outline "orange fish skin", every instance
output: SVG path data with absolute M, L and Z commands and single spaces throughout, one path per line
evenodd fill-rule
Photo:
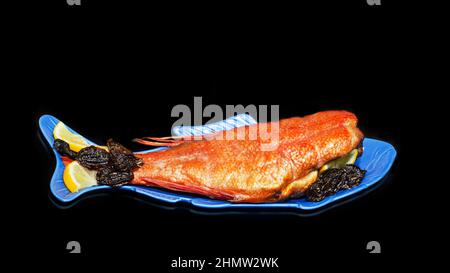
M 357 119 L 354 114 L 346 111 L 325 111 L 303 117 L 298 117 L 281 120 L 278 124 L 272 123 L 266 124 L 270 126 L 279 125 L 279 139 L 278 146 L 274 151 L 261 151 L 261 144 L 265 141 L 259 137 L 255 140 L 249 140 L 247 135 L 252 126 L 260 127 L 261 123 L 245 128 L 245 139 L 220 140 L 220 136 L 226 132 L 215 135 L 212 139 L 186 142 L 167 150 L 144 154 L 135 154 L 143 159 L 144 165 L 134 172 L 134 179 L 130 184 L 160 187 L 168 189 L 205 195 L 212 198 L 237 202 L 272 202 L 287 198 L 291 195 L 299 196 L 315 181 L 302 182 L 300 186 L 286 188 L 292 183 L 299 180 L 330 161 L 346 154 L 356 147 L 363 140 L 363 133 L 356 127 Z M 234 135 L 238 134 L 238 129 L 232 129 L 229 134 Z

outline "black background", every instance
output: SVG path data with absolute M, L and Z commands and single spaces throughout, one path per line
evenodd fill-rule
M 432 218 L 423 208 L 412 204 L 421 183 L 417 170 L 412 172 L 413 148 L 421 132 L 411 135 L 417 125 L 425 122 L 424 107 L 425 99 L 410 90 L 424 85 L 415 65 L 422 57 L 415 47 L 417 26 L 408 20 L 405 10 L 385 1 L 378 7 L 368 6 L 365 1 L 306 3 L 296 6 L 277 6 L 270 4 L 233 5 L 200 3 L 185 5 L 172 3 L 165 6 L 82 0 L 81 7 L 68 7 L 64 1 L 46 5 L 43 13 L 36 14 L 38 24 L 28 23 L 28 42 L 33 45 L 24 52 L 28 58 L 23 68 L 27 75 L 20 84 L 32 91 L 22 105 L 31 111 L 33 164 L 26 187 L 32 201 L 20 207 L 27 215 L 24 227 L 39 250 L 40 263 L 47 264 L 56 260 L 66 264 L 126 265 L 129 270 L 143 266 L 145 271 L 170 271 L 170 260 L 177 258 L 207 258 L 214 262 L 214 257 L 279 257 L 280 272 L 307 267 L 316 269 L 349 267 L 364 270 L 383 267 L 389 262 L 399 264 L 411 263 L 411 256 L 433 253 L 433 249 L 424 247 L 431 235 L 425 222 Z M 94 142 L 101 143 L 111 136 L 133 149 L 140 148 L 129 140 L 137 136 L 165 136 L 176 118 L 169 117 L 172 107 L 178 104 L 193 105 L 193 96 L 203 96 L 203 104 L 280 105 L 280 117 L 300 116 L 327 109 L 344 109 L 352 111 L 359 117 L 360 127 L 366 136 L 390 142 L 397 148 L 398 156 L 390 174 L 374 189 L 349 202 L 319 212 L 304 214 L 294 211 L 220 211 L 200 210 L 184 204 L 170 205 L 120 192 L 113 192 L 84 198 L 70 206 L 63 206 L 51 198 L 49 183 L 55 162 L 51 150 L 41 138 L 37 123 L 41 114 L 52 114 Z M 78 240 L 82 247 L 82 255 L 66 254 L 66 242 Z M 366 243 L 372 240 L 380 241 L 382 248 L 381 255 L 367 254 Z

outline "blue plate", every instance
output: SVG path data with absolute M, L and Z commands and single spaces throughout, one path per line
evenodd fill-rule
M 362 156 L 358 158 L 355 164 L 361 168 L 368 171 L 359 186 L 346 190 L 342 190 L 334 195 L 330 196 L 319 202 L 309 202 L 303 198 L 297 199 L 290 199 L 281 202 L 256 204 L 248 203 L 233 203 L 190 194 L 149 187 L 128 185 L 123 186 L 119 188 L 120 190 L 131 191 L 163 201 L 171 203 L 184 202 L 190 203 L 195 206 L 205 208 L 296 208 L 306 210 L 316 209 L 364 190 L 378 182 L 385 176 L 391 167 L 396 157 L 396 151 L 392 145 L 386 142 L 368 138 L 366 138 L 363 143 L 364 147 L 364 152 Z M 53 148 L 56 158 L 56 168 L 53 174 L 50 184 L 50 188 L 53 195 L 61 202 L 69 202 L 89 192 L 110 189 L 112 187 L 101 185 L 83 189 L 78 192 L 72 193 L 68 190 L 63 181 L 63 172 L 65 167 L 59 153 Z M 257 123 L 250 115 L 242 114 L 227 119 L 222 121 L 202 126 L 194 126 L 190 127 L 186 126 L 173 128 L 173 135 L 195 135 L 206 134 L 228 129 Z M 59 120 L 50 115 L 44 115 L 39 119 L 39 123 L 42 133 L 52 148 L 54 142 L 53 133 L 54 128 Z M 140 153 L 146 153 L 168 149 L 165 147 L 139 152 Z M 89 143 L 96 145 L 96 144 L 88 140 Z M 76 132 L 69 128 L 70 131 Z

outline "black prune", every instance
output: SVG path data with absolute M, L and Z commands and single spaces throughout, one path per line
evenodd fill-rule
M 130 171 L 117 171 L 110 167 L 106 167 L 99 170 L 96 175 L 96 179 L 99 184 L 103 185 L 116 186 L 120 186 L 126 184 L 130 181 L 133 180 L 134 176 L 132 172 Z
M 306 197 L 308 201 L 313 201 L 315 202 L 323 200 L 326 197 L 334 194 L 342 189 L 349 189 L 354 187 L 358 185 L 366 173 L 367 172 L 354 165 L 347 165 L 341 168 L 329 169 L 325 171 L 321 174 L 316 182 L 310 186 L 310 188 L 306 192 Z
M 55 139 L 53 147 L 62 155 L 65 156 L 67 156 L 72 159 L 76 159 L 77 155 L 77 152 L 73 151 L 70 149 L 70 145 L 66 142 L 60 139 Z
M 124 147 L 124 146 L 117 142 L 112 139 L 108 139 L 107 141 L 107 145 L 110 152 L 113 153 L 118 153 L 130 155 L 133 155 L 133 153 L 128 149 Z
M 84 148 L 79 151 L 77 156 L 76 159 L 82 166 L 92 170 L 98 170 L 106 166 L 108 166 L 110 159 L 110 154 L 105 150 L 94 146 L 91 146 Z
M 115 166 L 117 170 L 126 171 L 130 171 L 136 169 L 138 166 L 135 157 L 131 155 L 117 154 L 112 156 L 111 157 L 111 163 Z
M 107 140 L 107 145 L 111 155 L 111 163 L 116 170 L 123 171 L 131 171 L 141 166 L 143 162 L 140 158 L 135 157 L 133 153 L 129 150 L 117 142 L 111 139 Z
M 63 155 L 66 155 L 78 161 L 82 166 L 91 170 L 97 170 L 96 179 L 100 185 L 119 186 L 125 184 L 134 179 L 133 170 L 143 165 L 142 159 L 135 157 L 133 153 L 120 144 L 110 139 L 107 143 L 109 151 L 94 146 L 90 146 L 82 149 L 77 153 L 71 150 L 69 144 L 61 140 L 55 140 L 54 145 L 55 149 Z

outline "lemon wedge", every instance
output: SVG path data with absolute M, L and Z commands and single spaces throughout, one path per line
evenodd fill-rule
M 63 178 L 64 183 L 68 189 L 72 192 L 76 192 L 84 188 L 93 186 L 97 185 L 96 176 L 97 171 L 92 171 L 87 169 L 80 165 L 76 160 L 67 165 L 64 171 Z
M 350 164 L 354 164 L 357 158 L 358 154 L 358 149 L 353 149 L 352 151 L 345 155 L 341 157 L 329 162 L 321 167 L 319 171 L 319 173 L 321 173 L 326 170 L 328 169 L 335 168 L 340 168 L 345 166 L 346 165 Z
M 78 152 L 82 149 L 86 147 L 91 146 L 90 145 L 84 137 L 78 134 L 73 133 L 68 129 L 64 123 L 60 122 L 55 126 L 53 133 L 54 138 L 56 139 L 60 139 L 68 143 L 70 147 L 70 149 L 76 152 Z M 108 147 L 106 146 L 98 146 L 96 147 L 101 148 L 107 151 L 108 151 Z
M 72 133 L 66 126 L 64 123 L 60 122 L 55 126 L 53 133 L 54 138 L 56 139 L 60 139 L 68 143 L 70 147 L 70 149 L 76 152 L 80 151 L 81 149 L 86 147 L 90 145 L 89 144 L 86 140 L 85 138 L 80 135 Z

